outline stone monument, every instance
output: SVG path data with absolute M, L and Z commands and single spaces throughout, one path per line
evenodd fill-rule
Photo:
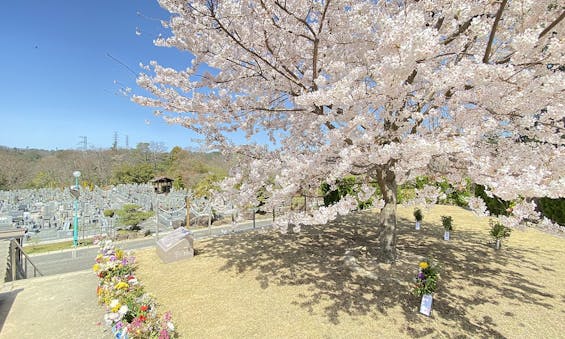
M 164 263 L 168 263 L 187 258 L 191 258 L 194 256 L 193 239 L 191 232 L 184 227 L 179 227 L 164 237 L 157 241 L 157 253 Z

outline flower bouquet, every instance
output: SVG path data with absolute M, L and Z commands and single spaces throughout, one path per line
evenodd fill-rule
M 421 222 L 423 219 L 423 214 L 421 210 L 422 209 L 416 208 L 413 214 L 415 218 L 416 222 L 415 227 L 416 230 L 420 230 Z
M 509 237 L 511 232 L 511 229 L 503 225 L 502 223 L 493 221 L 491 218 L 489 221 L 490 228 L 491 227 L 490 231 L 490 235 L 495 239 L 495 250 L 499 250 L 501 246 L 502 239 L 505 238 Z
M 449 240 L 450 238 L 450 233 L 453 229 L 453 218 L 450 216 L 441 216 L 442 224 L 442 225 L 444 229 L 444 240 Z
M 426 259 L 419 263 L 419 270 L 414 284 L 413 291 L 414 294 L 422 298 L 420 308 L 420 312 L 428 316 L 429 316 L 431 312 L 432 300 L 432 294 L 435 290 L 437 286 L 437 282 L 439 279 L 439 269 L 437 265 L 430 260 Z
M 97 290 L 98 299 L 100 304 L 106 305 L 107 312 L 104 316 L 105 323 L 112 328 L 115 338 L 125 339 L 142 338 L 154 338 L 165 339 L 176 337 L 174 325 L 171 320 L 171 314 L 167 312 L 163 314 L 157 313 L 157 303 L 144 289 L 142 285 L 135 276 L 135 257 L 115 247 L 111 240 L 103 240 L 99 242 L 100 248 L 93 269 L 99 279 Z

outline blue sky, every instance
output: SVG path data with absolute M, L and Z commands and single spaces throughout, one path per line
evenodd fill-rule
M 121 62 L 137 73 L 141 71 L 139 64 L 157 60 L 163 65 L 184 68 L 189 64 L 191 55 L 185 52 L 154 46 L 152 41 L 158 34 L 169 35 L 157 19 L 168 19 L 169 13 L 160 8 L 156 0 L 45 1 L 41 0 L 20 0 L 16 1 L 0 1 L 0 29 L 2 33 L 0 60 L 2 67 L 0 86 L 0 145 L 9 147 L 51 149 L 78 149 L 82 136 L 86 136 L 90 148 L 108 148 L 112 145 L 114 133 L 118 133 L 119 147 L 125 147 L 126 135 L 131 149 L 139 142 L 162 142 L 169 149 L 175 146 L 188 147 L 196 146 L 193 140 L 198 137 L 180 126 L 166 124 L 161 118 L 154 116 L 151 109 L 142 107 L 130 101 L 128 97 L 119 94 L 119 89 L 129 85 L 136 92 L 135 77 Z M 137 28 L 142 34 L 136 34 Z

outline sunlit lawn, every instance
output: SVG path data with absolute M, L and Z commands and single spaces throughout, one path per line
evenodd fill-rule
M 272 230 L 230 236 L 194 243 L 198 253 L 193 259 L 163 265 L 153 248 L 137 252 L 140 278 L 162 305 L 162 309 L 170 309 L 182 337 L 263 338 L 300 337 L 322 338 L 351 337 L 474 337 L 553 338 L 564 337 L 565 327 L 565 239 L 534 230 L 514 231 L 499 252 L 494 250 L 488 237 L 488 219 L 476 217 L 467 210 L 451 206 L 439 206 L 430 211 L 424 211 L 423 229 L 415 231 L 411 209 L 399 208 L 398 260 L 394 266 L 377 265 L 371 261 L 370 249 L 376 244 L 375 214 L 368 212 L 354 214 L 325 226 L 304 227 L 301 233 L 283 235 Z M 410 294 L 410 283 L 417 271 L 418 260 L 427 256 L 434 256 L 442 266 L 440 285 L 435 294 L 432 316 L 428 318 L 418 313 L 419 299 Z M 443 241 L 440 215 L 452 215 L 455 221 L 451 241 Z M 347 249 L 354 249 L 359 264 L 354 271 L 344 264 L 344 255 Z
M 68 249 L 73 249 L 73 241 L 71 240 L 69 241 L 64 241 L 60 242 L 50 243 L 41 244 L 40 242 L 34 243 L 32 242 L 24 245 L 24 251 L 28 254 L 35 254 Z M 79 241 L 79 247 L 88 246 L 93 244 L 93 239 L 85 239 Z

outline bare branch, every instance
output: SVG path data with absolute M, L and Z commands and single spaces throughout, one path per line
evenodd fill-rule
M 260 107 L 250 107 L 251 110 L 260 111 L 272 112 L 276 113 L 287 112 L 307 112 L 305 111 L 307 110 L 298 108 L 292 109 L 276 109 Z
M 288 10 L 285 5 L 281 4 L 279 1 L 275 1 L 275 5 L 276 5 L 289 15 L 293 17 L 298 21 L 304 24 L 312 34 L 313 36 L 317 36 L 315 32 L 309 23 L 305 20 L 298 17 L 293 13 Z
M 286 78 L 293 83 L 304 89 L 307 89 L 304 85 L 295 79 L 289 76 L 256 52 L 246 46 L 229 31 L 216 16 L 212 10 L 211 12 L 211 16 L 218 25 L 219 28 L 232 40 L 239 46 L 247 52 L 263 62 L 276 72 Z
M 539 34 L 538 39 L 540 39 L 546 34 L 554 27 L 565 18 L 565 11 L 563 11 L 560 16 L 556 19 L 547 27 Z
M 507 0 L 503 0 L 498 10 L 492 27 L 487 45 L 484 56 L 482 62 L 486 64 L 489 60 L 492 46 L 494 39 L 497 27 L 500 20 L 505 7 L 507 3 Z
M 453 41 L 454 40 L 460 35 L 466 31 L 470 26 L 471 23 L 473 19 L 479 16 L 480 15 L 477 15 L 470 18 L 465 22 L 461 25 L 459 27 L 457 31 L 453 33 L 443 41 L 443 44 L 446 45 Z
M 318 34 L 320 34 L 322 30 L 324 21 L 326 16 L 327 11 L 329 6 L 330 0 L 327 0 L 325 4 L 324 9 L 322 13 L 322 15 L 320 19 L 320 23 L 318 31 Z

